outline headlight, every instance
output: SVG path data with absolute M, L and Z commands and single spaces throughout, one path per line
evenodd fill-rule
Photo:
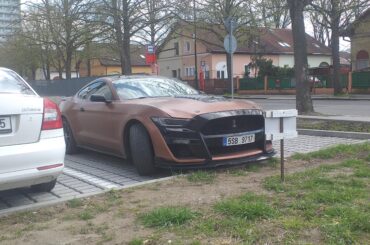
M 172 118 L 165 118 L 153 117 L 152 119 L 154 123 L 158 125 L 158 126 L 167 127 L 184 127 L 189 123 L 191 119 Z

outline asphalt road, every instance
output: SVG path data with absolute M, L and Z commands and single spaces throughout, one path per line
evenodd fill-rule
M 340 115 L 361 116 L 370 117 L 370 101 L 366 100 L 314 100 L 314 111 L 320 113 L 330 115 Z M 250 99 L 253 101 L 262 106 L 265 110 L 276 109 L 296 109 L 296 101 L 293 99 Z

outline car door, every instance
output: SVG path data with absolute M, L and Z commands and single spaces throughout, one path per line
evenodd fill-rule
M 80 92 L 83 92 L 80 97 L 81 101 L 78 103 L 79 109 L 77 118 L 78 122 L 77 136 L 81 145 L 104 151 L 111 152 L 114 137 L 112 127 L 112 114 L 114 110 L 114 103 L 96 102 L 90 100 L 92 94 L 103 95 L 109 101 L 113 101 L 113 95 L 111 89 L 105 81 L 98 81 L 90 85 L 85 89 Z

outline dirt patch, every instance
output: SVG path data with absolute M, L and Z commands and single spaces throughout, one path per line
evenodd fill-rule
M 0 236 L 0 243 L 5 244 L 93 244 L 101 243 L 116 244 L 127 244 L 135 238 L 155 236 L 155 230 L 143 227 L 137 220 L 137 214 L 162 206 L 183 206 L 201 210 L 212 205 L 219 200 L 240 195 L 247 192 L 271 195 L 263 186 L 263 181 L 266 177 L 278 174 L 281 170 L 271 164 L 253 171 L 243 167 L 218 171 L 213 183 L 205 184 L 191 183 L 186 177 L 180 176 L 170 180 L 119 191 L 112 196 L 100 195 L 84 199 L 82 206 L 70 208 L 67 202 L 54 207 L 45 208 L 25 214 L 14 214 L 3 218 L 0 222 L 0 228 L 2 232 Z M 287 173 L 291 173 L 305 170 L 323 164 L 332 164 L 337 163 L 339 159 L 328 162 L 319 160 L 308 162 L 290 160 L 286 162 Z M 238 241 L 231 238 L 224 238 L 221 233 L 219 238 L 211 238 L 204 244 L 238 244 Z M 173 239 L 170 233 L 168 239 Z

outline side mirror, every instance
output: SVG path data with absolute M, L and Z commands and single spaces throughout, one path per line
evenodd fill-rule
M 106 96 L 95 94 L 94 94 L 90 96 L 90 101 L 94 102 L 98 102 L 111 103 L 111 100 L 108 100 L 104 97 Z

